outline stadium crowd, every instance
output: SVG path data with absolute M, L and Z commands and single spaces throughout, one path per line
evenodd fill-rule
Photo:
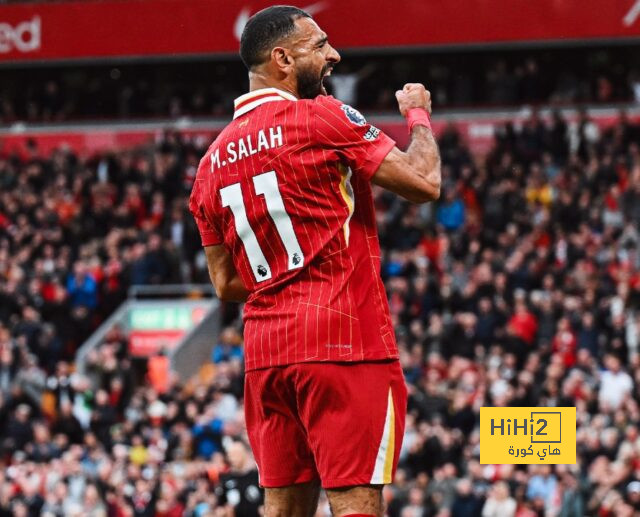
M 638 47 L 576 48 L 504 52 L 433 53 L 425 54 L 383 55 L 374 57 L 350 56 L 349 63 L 341 63 L 326 83 L 334 95 L 347 103 L 371 111 L 396 111 L 394 94 L 397 84 L 414 81 L 428 84 L 439 107 L 486 107 L 548 104 L 563 106 L 581 102 L 595 104 L 640 103 L 640 64 Z M 217 117 L 231 114 L 234 99 L 246 90 L 246 71 L 239 60 L 208 60 L 200 62 L 131 65 L 126 63 L 68 68 L 17 68 L 5 77 L 0 97 L 0 124 L 50 122 L 84 119 L 171 117 Z
M 383 255 L 382 275 L 387 289 L 409 393 L 409 413 L 397 481 L 384 491 L 390 517 L 626 516 L 640 512 L 640 152 L 640 129 L 622 116 L 614 128 L 601 132 L 584 113 L 572 137 L 561 115 L 544 122 L 534 114 L 519 130 L 507 125 L 498 132 L 494 150 L 486 157 L 471 154 L 452 125 L 440 135 L 444 183 L 442 199 L 434 205 L 413 206 L 378 188 L 374 189 Z M 83 158 L 64 148 L 43 157 L 34 142 L 23 155 L 0 149 L 0 459 L 0 516 L 257 516 L 262 496 L 246 444 L 242 410 L 241 326 L 237 322 L 223 332 L 212 349 L 212 363 L 191 380 L 172 378 L 162 387 L 135 376 L 125 337 L 115 328 L 89 357 L 86 376 L 73 370 L 75 349 L 124 298 L 128 285 L 207 280 L 205 261 L 186 204 L 195 169 L 206 144 L 169 133 L 156 145 Z M 578 464 L 552 466 L 479 465 L 478 408 L 485 406 L 577 406 Z M 323 497 L 317 516 L 330 515 Z

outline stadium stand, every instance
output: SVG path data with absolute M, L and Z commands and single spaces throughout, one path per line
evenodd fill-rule
M 408 81 L 418 81 L 429 85 L 438 108 L 514 106 L 524 103 L 563 106 L 578 102 L 601 104 L 640 102 L 640 65 L 637 48 L 591 47 L 584 49 L 556 49 L 474 53 L 441 53 L 368 56 L 350 56 L 338 67 L 329 85 L 336 96 L 367 111 L 396 111 L 394 92 L 398 84 Z M 247 89 L 246 75 L 242 64 L 236 60 L 217 62 L 203 61 L 154 64 L 130 64 L 125 62 L 76 68 L 44 67 L 37 69 L 17 69 L 7 78 L 0 96 L 0 123 L 28 122 L 147 117 L 211 117 L 231 114 L 234 99 Z
M 521 127 L 503 126 L 488 157 L 472 153 L 452 126 L 439 138 L 447 182 L 436 206 L 414 206 L 378 189 L 375 195 L 383 254 L 382 269 L 410 393 L 408 424 L 396 484 L 384 490 L 390 517 L 446 516 L 629 515 L 640 511 L 640 356 L 639 352 L 640 320 L 640 128 L 621 116 L 614 127 L 600 133 L 583 113 L 576 138 L 570 140 L 560 115 L 547 125 L 534 115 Z M 224 478 L 250 484 L 254 475 L 244 447 L 233 440 L 243 440 L 241 336 L 234 325 L 223 332 L 212 354 L 212 362 L 190 381 L 171 378 L 163 388 L 138 383 L 124 338 L 115 328 L 90 359 L 86 377 L 73 372 L 72 357 L 78 345 L 122 299 L 129 285 L 207 279 L 195 229 L 184 208 L 201 148 L 168 132 L 158 144 L 84 158 L 65 148 L 43 157 L 34 142 L 24 156 L 6 151 L 0 157 L 0 406 L 1 452 L 0 515 L 95 516 L 229 516 Z M 578 465 L 572 466 L 479 465 L 477 413 L 481 406 L 577 406 Z M 257 515 L 260 493 L 247 503 L 246 515 Z M 323 498 L 317 515 L 330 515 Z

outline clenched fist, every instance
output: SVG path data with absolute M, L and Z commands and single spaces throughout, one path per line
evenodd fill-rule
M 425 108 L 431 115 L 431 96 L 430 91 L 426 90 L 425 86 L 419 83 L 407 83 L 402 90 L 396 91 L 396 98 L 398 102 L 400 114 L 406 117 L 408 110 L 415 108 Z

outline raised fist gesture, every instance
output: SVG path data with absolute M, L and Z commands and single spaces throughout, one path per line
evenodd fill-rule
M 428 110 L 429 114 L 431 114 L 431 96 L 430 91 L 426 90 L 425 86 L 419 83 L 407 83 L 402 90 L 396 91 L 396 98 L 398 102 L 400 113 L 406 117 L 408 110 L 415 108 L 423 108 Z

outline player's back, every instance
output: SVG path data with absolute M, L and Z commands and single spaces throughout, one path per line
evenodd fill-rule
M 250 294 L 245 307 L 245 352 L 247 369 L 314 360 L 348 360 L 379 359 L 397 356 L 385 295 L 379 276 L 379 249 L 369 179 L 394 143 L 367 124 L 358 112 L 329 97 L 301 101 L 277 89 L 262 89 L 237 99 L 234 119 L 216 139 L 201 162 L 191 200 L 191 208 L 198 220 L 204 245 L 224 244 L 232 256 L 234 264 Z

